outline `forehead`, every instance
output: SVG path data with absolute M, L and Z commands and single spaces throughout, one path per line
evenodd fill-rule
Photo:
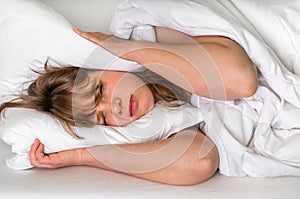
M 82 94 L 91 92 L 96 89 L 98 82 L 97 77 L 93 71 L 86 70 L 84 69 L 80 69 L 77 74 L 76 78 L 74 82 L 73 91 L 73 95 L 82 95 Z
M 146 83 L 138 76 L 133 73 L 129 72 L 119 71 L 104 71 L 102 72 L 97 73 L 99 74 L 95 74 L 91 75 L 94 77 L 95 75 L 102 83 L 106 83 L 110 85 L 111 89 L 113 87 L 124 87 L 125 91 L 127 88 L 129 89 L 133 87 L 138 87 Z
M 98 83 L 99 82 L 97 77 L 93 71 L 81 70 L 79 70 L 76 79 L 74 83 L 72 95 L 72 104 L 73 114 L 74 118 L 78 118 L 82 119 L 82 117 L 86 117 L 86 120 L 94 115 L 95 107 L 95 94 Z
M 130 73 L 126 72 L 118 71 L 113 71 L 105 70 L 107 71 L 95 70 L 88 70 L 86 74 L 87 80 L 88 82 L 86 83 L 90 84 L 90 86 L 97 84 L 99 84 L 100 81 L 110 83 L 116 83 L 120 80 L 126 78 L 124 77 L 130 76 Z
M 98 80 L 98 81 L 100 80 L 108 82 L 115 82 L 125 78 L 129 76 L 132 76 L 131 73 L 122 71 L 109 71 L 111 70 L 101 71 L 98 70 L 94 71 L 89 71 L 88 73 L 88 77 L 91 79 Z
M 106 88 L 109 89 L 114 89 L 117 87 L 124 87 L 124 89 L 128 88 L 129 89 L 133 87 L 138 87 L 144 84 L 143 80 L 142 80 L 137 76 L 133 74 L 128 72 L 118 71 L 111 71 L 91 70 L 79 70 L 74 86 L 74 94 L 75 94 L 81 97 L 85 98 L 84 95 L 88 95 L 85 97 L 90 97 L 95 95 L 95 92 L 100 83 L 104 83 Z

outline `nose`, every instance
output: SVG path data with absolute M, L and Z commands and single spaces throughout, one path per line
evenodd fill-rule
M 114 115 L 118 115 L 122 114 L 123 105 L 122 103 L 122 99 L 120 98 L 113 98 L 112 101 L 101 101 L 99 104 L 100 111 L 105 112 L 112 113 Z

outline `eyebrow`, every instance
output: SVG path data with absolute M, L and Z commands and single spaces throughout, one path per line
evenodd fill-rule
M 101 95 L 99 89 L 101 84 L 102 84 L 101 80 L 99 80 L 95 89 L 95 107 L 97 106 L 101 99 Z M 100 115 L 101 114 L 103 125 L 108 125 L 104 123 L 106 123 L 106 122 L 104 118 L 103 112 L 102 111 L 96 112 L 98 111 L 95 109 L 95 113 L 97 118 L 98 123 L 100 120 Z M 101 113 L 99 115 L 99 112 Z
M 96 87 L 94 87 L 96 88 L 92 90 L 95 90 L 95 108 L 99 102 L 101 98 L 99 90 L 101 82 L 99 81 Z

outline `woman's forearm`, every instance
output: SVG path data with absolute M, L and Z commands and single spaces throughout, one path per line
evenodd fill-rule
M 87 39 L 102 46 L 116 55 L 128 60 L 135 61 L 141 64 L 179 86 L 190 92 L 206 97 L 216 99 L 235 99 L 249 96 L 255 93 L 258 86 L 258 78 L 256 70 L 248 56 L 242 47 L 235 42 L 227 38 L 218 36 L 206 36 L 192 37 L 174 30 L 163 28 L 156 28 L 157 42 L 123 40 L 113 36 L 109 36 L 101 32 L 91 33 L 82 31 L 74 27 L 75 32 Z
M 81 148 L 63 151 L 57 153 L 47 154 L 44 153 L 44 146 L 38 139 L 33 143 L 29 154 L 31 165 L 35 167 L 48 168 L 52 169 L 61 167 L 81 165 L 86 165 L 108 170 L 125 174 L 157 182 L 176 185 L 190 185 L 202 182 L 210 178 L 214 174 L 218 167 L 219 160 L 217 150 L 212 142 L 203 134 L 194 129 L 189 129 L 183 131 L 168 139 L 147 143 L 97 146 L 89 148 Z
M 120 41 L 120 43 L 124 42 L 124 44 L 119 44 L 116 52 L 113 48 L 113 45 L 110 45 L 109 39 L 103 43 L 103 46 L 114 52 L 123 58 L 135 61 L 141 64 L 179 86 L 190 92 L 206 97 L 216 99 L 234 99 L 251 96 L 256 91 L 258 83 L 258 79 L 255 68 L 246 54 L 240 46 L 234 42 L 224 38 L 219 37 L 215 37 L 216 42 L 208 37 L 206 42 L 202 37 L 198 42 L 183 44 L 158 43 L 143 41 Z
M 132 144 L 122 145 L 116 146 L 112 145 L 92 147 L 93 148 L 82 149 L 81 160 L 81 164 L 109 170 L 122 173 L 141 178 L 157 182 L 178 185 L 188 185 L 200 183 L 210 178 L 215 172 L 218 166 L 218 155 L 215 146 L 201 133 L 191 130 L 187 130 L 169 139 L 150 143 Z

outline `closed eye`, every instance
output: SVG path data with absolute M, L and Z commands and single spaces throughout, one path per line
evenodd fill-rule
M 102 111 L 97 111 L 97 108 L 99 104 L 103 97 L 104 90 L 104 86 L 103 83 L 99 82 L 99 83 L 96 88 L 95 97 L 95 103 L 96 113 L 97 119 L 99 124 L 104 125 L 105 125 L 106 127 L 107 123 L 106 119 Z
M 96 115 L 98 123 L 98 124 L 106 126 L 108 126 L 108 124 L 106 118 L 103 113 L 104 112 L 98 111 L 97 111 Z
M 104 88 L 104 86 L 100 81 L 95 90 L 95 106 L 97 106 L 102 98 L 103 98 Z
M 102 113 L 103 125 L 108 126 L 108 123 L 107 123 L 105 115 Z
M 102 96 L 104 92 L 104 86 L 101 82 L 100 84 L 99 87 L 99 92 L 101 95 Z
M 102 99 L 104 91 L 104 84 L 100 82 L 99 86 L 99 90 L 100 98 Z M 104 115 L 102 111 L 102 115 L 103 125 L 107 126 L 108 125 L 106 119 L 105 115 Z

